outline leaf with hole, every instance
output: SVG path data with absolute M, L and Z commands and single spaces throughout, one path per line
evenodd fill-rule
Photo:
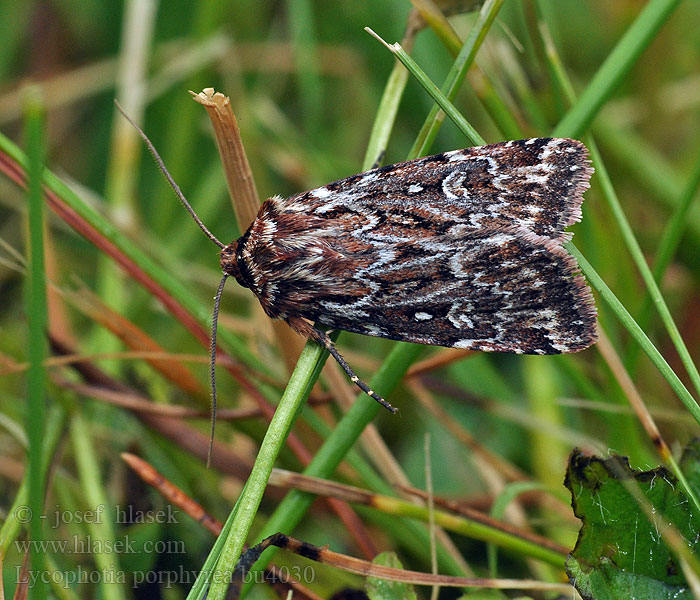
M 692 512 L 691 504 L 674 477 L 664 466 L 645 472 L 631 468 L 627 458 L 615 455 L 607 459 L 585 456 L 576 449 L 570 458 L 565 484 L 571 493 L 574 513 L 583 522 L 577 542 L 566 563 L 568 577 L 585 600 L 617 600 L 624 598 L 689 600 L 693 597 L 682 571 L 678 558 L 668 545 L 664 535 L 665 530 L 681 535 L 693 551 L 697 546 L 700 535 L 700 518 Z M 653 522 L 642 508 L 641 503 L 630 494 L 630 485 L 635 485 L 654 516 Z M 688 467 L 698 461 L 684 459 L 684 471 L 694 486 L 700 481 L 700 475 Z M 697 455 L 698 442 L 686 451 L 686 456 Z

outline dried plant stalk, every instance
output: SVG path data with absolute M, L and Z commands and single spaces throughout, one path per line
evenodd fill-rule
M 229 191 L 235 215 L 240 228 L 243 232 L 255 218 L 258 212 L 260 203 L 258 194 L 247 157 L 243 146 L 237 121 L 231 107 L 230 99 L 226 96 L 219 92 L 215 92 L 213 88 L 205 88 L 201 93 L 197 94 L 192 93 L 195 100 L 206 108 L 214 128 L 217 145 L 223 165 Z
M 211 88 L 206 88 L 198 94 L 192 93 L 195 100 L 206 108 L 214 128 L 217 145 L 223 165 L 233 209 L 241 231 L 245 230 L 254 220 L 260 207 L 259 197 L 241 138 L 237 120 L 233 112 L 229 97 Z M 303 339 L 282 322 L 273 322 L 272 327 L 288 370 L 292 371 L 303 345 Z

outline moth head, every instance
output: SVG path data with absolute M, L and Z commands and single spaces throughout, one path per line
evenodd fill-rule
M 237 263 L 236 253 L 238 246 L 238 242 L 236 239 L 222 249 L 220 255 L 220 264 L 222 271 L 228 275 L 236 278 L 239 283 L 242 281 L 240 270 Z

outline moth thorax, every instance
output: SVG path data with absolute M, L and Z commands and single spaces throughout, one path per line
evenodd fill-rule
M 220 256 L 220 264 L 222 271 L 231 276 L 235 277 L 240 283 L 241 277 L 237 262 L 236 252 L 238 245 L 238 241 L 234 241 L 221 250 Z

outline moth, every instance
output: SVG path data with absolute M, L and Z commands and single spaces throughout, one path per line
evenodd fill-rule
M 212 355 L 216 344 L 216 323 L 220 294 L 229 275 L 254 293 L 269 317 L 286 321 L 295 331 L 325 347 L 357 386 L 394 413 L 395 409 L 360 380 L 338 351 L 325 328 L 421 344 L 520 354 L 557 354 L 581 351 L 596 342 L 596 311 L 592 295 L 573 257 L 562 246 L 571 236 L 564 228 L 581 219 L 581 205 L 592 171 L 585 146 L 579 141 L 561 138 L 536 138 L 463 149 L 373 169 L 285 199 L 275 196 L 262 203 L 258 215 L 240 238 L 225 246 L 200 222 L 143 132 L 135 125 L 182 203 L 209 238 L 221 248 L 220 263 L 224 275 L 216 296 L 212 336 Z
M 370 170 L 285 199 L 276 196 L 264 202 L 254 222 L 241 237 L 221 251 L 221 269 L 257 296 L 265 312 L 272 318 L 284 319 L 296 332 L 325 346 L 353 380 L 369 393 L 341 357 L 326 332 L 319 330 L 312 322 L 331 328 L 407 342 L 498 352 L 545 354 L 575 352 L 590 346 L 596 339 L 596 313 L 592 296 L 573 259 L 561 245 L 571 237 L 564 229 L 581 218 L 582 193 L 588 186 L 591 170 L 584 145 L 569 139 L 535 138 L 455 151 Z

